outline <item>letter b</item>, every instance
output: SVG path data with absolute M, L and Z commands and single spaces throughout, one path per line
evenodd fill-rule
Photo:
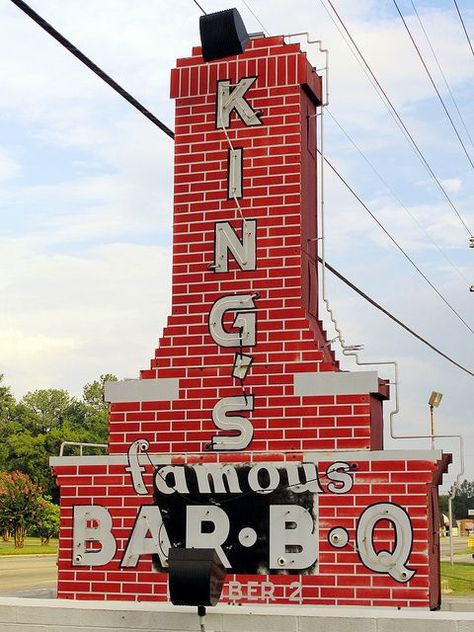
M 73 566 L 103 566 L 110 562 L 114 557 L 116 550 L 116 542 L 112 532 L 112 519 L 110 514 L 106 507 L 90 505 L 74 506 L 73 523 Z M 87 548 L 87 542 L 99 544 L 99 548 Z

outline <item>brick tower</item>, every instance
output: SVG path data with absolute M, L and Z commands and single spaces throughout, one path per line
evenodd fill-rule
M 286 44 L 282 37 L 252 38 L 241 55 L 205 62 L 198 47 L 171 72 L 171 96 L 176 102 L 172 312 L 149 368 L 141 371 L 139 379 L 107 384 L 106 399 L 110 404 L 108 456 L 52 458 L 52 463 L 61 491 L 61 525 L 59 571 L 60 598 L 167 600 L 167 551 L 172 547 L 215 548 L 228 573 L 222 599 L 230 602 L 408 606 L 437 607 L 439 598 L 437 486 L 450 458 L 437 451 L 383 451 L 383 402 L 389 395 L 389 386 L 372 371 L 341 372 L 317 315 L 316 115 L 321 103 L 321 81 L 298 44 Z

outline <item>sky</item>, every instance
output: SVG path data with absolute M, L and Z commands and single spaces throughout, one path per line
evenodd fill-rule
M 0 371 L 18 398 L 38 388 L 63 388 L 79 396 L 83 386 L 105 372 L 132 378 L 148 366 L 170 310 L 173 142 L 58 44 L 8 0 L 0 0 Z M 266 29 L 272 36 L 307 31 L 329 50 L 329 106 L 324 117 L 324 153 L 468 326 L 445 304 L 328 168 L 325 172 L 326 260 L 410 327 L 473 372 L 474 292 L 474 249 L 468 248 L 469 234 L 404 138 L 336 27 L 327 0 L 199 0 L 207 13 L 236 6 L 250 33 Z M 192 0 L 80 0 L 31 0 L 31 6 L 172 129 L 175 104 L 169 99 L 169 74 L 177 58 L 189 56 L 192 46 L 199 45 L 199 9 Z M 474 231 L 474 185 L 473 170 L 423 69 L 392 0 L 332 0 L 336 8 L 469 229 Z M 434 389 L 445 395 L 434 416 L 437 433 L 463 435 L 465 446 L 465 477 L 474 480 L 474 378 L 433 353 L 328 274 L 327 295 L 347 344 L 364 345 L 360 361 L 398 361 L 400 374 L 400 412 L 395 418 L 395 434 L 426 434 L 429 430 L 428 398 Z M 474 162 L 474 58 L 451 0 L 397 0 L 469 153 Z M 444 484 L 450 485 L 460 470 L 458 439 L 439 439 L 436 445 L 454 453 L 454 463 Z M 474 42 L 474 9 L 470 0 L 457 0 L 469 33 Z M 430 440 L 396 441 L 386 437 L 387 449 L 429 448 Z M 420 27 L 414 8 L 429 36 L 461 116 L 461 120 Z M 304 46 L 314 66 L 325 66 L 315 46 Z M 344 370 L 356 366 L 334 346 Z M 389 367 L 380 366 L 380 376 L 394 379 Z M 321 314 L 331 336 L 335 333 L 325 313 Z

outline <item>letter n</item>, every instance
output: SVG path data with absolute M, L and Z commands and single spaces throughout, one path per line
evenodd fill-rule
M 242 241 L 240 241 L 236 233 L 229 222 L 217 222 L 215 225 L 215 253 L 214 270 L 217 272 L 228 272 L 228 253 L 231 252 L 241 270 L 256 270 L 256 220 L 244 220 L 242 224 Z

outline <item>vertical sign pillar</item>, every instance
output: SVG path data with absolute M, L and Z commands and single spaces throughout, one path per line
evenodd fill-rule
M 341 372 L 317 314 L 316 113 L 321 101 L 321 81 L 297 44 L 286 45 L 281 37 L 253 39 L 242 55 L 205 63 L 198 48 L 190 58 L 179 60 L 171 76 L 171 96 L 176 100 L 175 177 L 172 291 L 172 311 L 151 363 L 138 379 L 107 384 L 106 400 L 110 402 L 109 455 L 101 457 L 64 457 L 51 459 L 62 492 L 58 595 L 64 598 L 167 600 L 167 560 L 170 547 L 214 548 L 228 572 L 222 599 L 232 603 L 275 603 L 438 607 L 438 575 L 436 510 L 437 487 L 450 459 L 439 451 L 383 451 L 382 402 L 388 398 L 388 384 L 373 371 Z
M 285 437 L 284 431 L 273 427 L 272 418 L 281 411 L 283 397 L 288 405 L 301 406 L 301 397 L 292 397 L 295 374 L 338 368 L 317 318 L 316 147 L 316 109 L 321 99 L 321 80 L 308 63 L 298 45 L 285 45 L 281 37 L 251 41 L 244 55 L 204 64 L 198 48 L 190 59 L 179 60 L 171 78 L 171 95 L 176 101 L 173 311 L 156 357 L 154 377 L 178 377 L 183 399 L 189 402 L 199 396 L 199 425 L 192 434 L 194 441 L 172 445 L 172 449 L 208 451 L 303 449 L 305 436 Z M 368 421 L 366 437 L 358 436 L 353 447 L 369 447 L 371 441 Z M 336 447 L 336 435 L 330 442 L 322 440 L 320 447 Z M 194 389 L 198 378 L 206 395 L 205 399 Z M 182 422 L 191 417 L 181 401 Z M 315 433 L 307 447 L 318 448 Z

